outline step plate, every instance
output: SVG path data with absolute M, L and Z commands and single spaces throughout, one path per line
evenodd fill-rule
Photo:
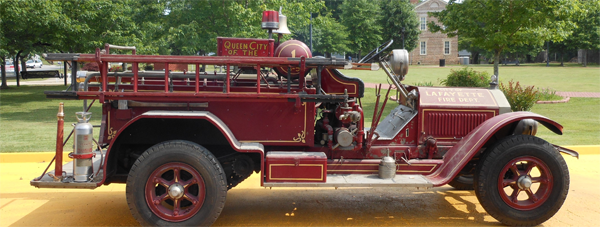
M 54 170 L 52 170 L 47 173 L 38 181 L 34 180 L 30 181 L 30 185 L 34 186 L 38 188 L 82 188 L 93 189 L 98 187 L 98 183 L 103 179 L 103 172 L 100 168 L 102 155 L 97 151 L 93 151 L 97 155 L 92 159 L 93 163 L 93 169 L 95 178 L 93 180 L 86 182 L 73 182 L 73 162 L 69 162 L 63 165 L 63 173 L 67 173 L 62 181 L 56 181 L 48 175 L 49 173 L 54 174 Z M 105 158 L 106 151 L 103 151 L 104 156 Z M 54 165 L 53 164 L 50 169 L 54 169 Z M 96 171 L 99 171 L 98 175 L 96 177 Z
M 265 182 L 263 187 L 423 187 L 428 188 L 433 187 L 433 184 L 426 179 L 423 175 L 396 175 L 396 177 L 392 179 L 381 179 L 375 174 L 328 174 L 326 183 L 313 183 L 291 182 L 276 182 L 278 183 Z

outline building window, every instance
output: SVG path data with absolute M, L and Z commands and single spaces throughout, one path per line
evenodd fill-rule
M 420 55 L 425 55 L 427 54 L 426 47 L 426 42 L 424 41 L 423 40 L 420 44 Z
M 426 17 L 422 17 L 420 18 L 421 20 L 421 25 L 420 29 L 422 30 L 426 30 Z
M 450 53 L 450 41 L 444 41 L 444 53 L 445 55 L 449 55 Z

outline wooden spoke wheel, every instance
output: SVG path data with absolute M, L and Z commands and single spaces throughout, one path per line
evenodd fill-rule
M 474 181 L 476 195 L 482 206 L 488 213 L 499 221 L 508 225 L 531 226 L 540 224 L 552 217 L 560 208 L 566 199 L 569 186 L 569 176 L 568 169 L 564 160 L 560 154 L 552 145 L 537 137 L 526 135 L 517 135 L 502 139 L 486 150 L 476 168 Z
M 537 208 L 545 202 L 549 197 L 554 182 L 550 170 L 544 162 L 537 158 L 529 156 L 515 158 L 507 163 L 500 173 L 498 180 L 498 192 L 506 204 L 511 207 L 518 210 L 529 210 Z M 536 171 L 536 175 L 531 173 Z
M 162 219 L 171 222 L 177 222 L 187 220 L 196 214 L 202 206 L 205 198 L 205 187 L 203 178 L 192 166 L 179 162 L 174 162 L 165 164 L 154 170 L 146 182 L 145 193 L 146 202 L 152 212 Z
M 227 189 L 225 173 L 217 159 L 205 148 L 197 144 L 186 141 L 168 141 L 153 146 L 147 150 L 136 160 L 129 173 L 126 190 L 127 200 L 131 213 L 142 226 L 210 226 L 218 217 L 224 206 Z

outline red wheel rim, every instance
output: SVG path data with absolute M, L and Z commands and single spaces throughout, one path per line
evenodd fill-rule
M 553 184 L 553 178 L 549 169 L 545 163 L 536 157 L 526 156 L 516 158 L 507 163 L 502 170 L 498 179 L 498 189 L 501 197 L 504 202 L 511 207 L 518 210 L 532 210 L 542 205 L 548 198 L 552 190 Z M 532 176 L 532 171 L 537 170 L 535 171 L 537 176 Z M 520 197 L 518 196 L 524 193 L 524 195 Z
M 194 216 L 201 208 L 205 199 L 205 185 L 202 177 L 192 166 L 179 162 L 165 164 L 153 171 L 146 182 L 145 191 L 145 198 L 148 206 L 154 214 L 164 220 L 172 222 L 179 222 L 184 221 Z

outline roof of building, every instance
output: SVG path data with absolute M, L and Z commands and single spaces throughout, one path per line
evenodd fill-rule
M 471 53 L 469 51 L 465 50 L 460 50 L 458 53 L 459 56 L 471 56 Z
M 442 8 L 445 8 L 447 6 L 447 2 L 442 0 L 427 0 L 422 2 L 421 2 L 415 6 L 415 10 L 416 10 L 421 7 L 424 6 L 428 5 L 431 6 L 434 4 L 438 4 L 438 7 L 440 3 L 443 4 Z

